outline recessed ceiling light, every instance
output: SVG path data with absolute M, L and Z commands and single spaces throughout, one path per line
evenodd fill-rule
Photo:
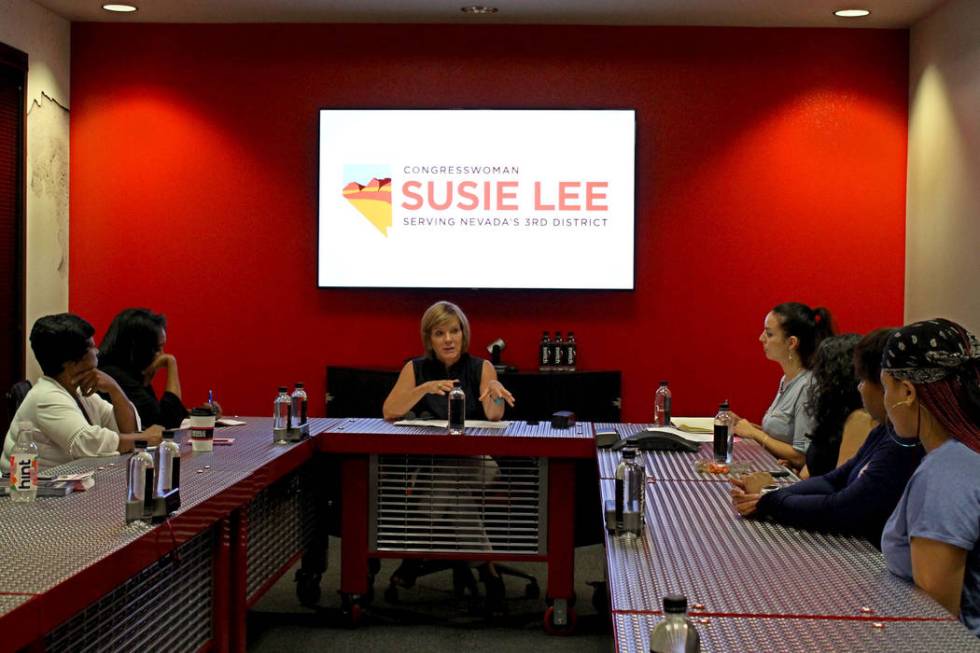
M 500 10 L 496 7 L 477 5 L 470 6 L 465 6 L 461 7 L 461 12 L 472 14 L 487 15 L 496 13 Z
M 871 12 L 866 9 L 860 9 L 854 8 L 852 9 L 843 9 L 834 11 L 834 14 L 839 17 L 853 18 L 860 17 L 868 16 Z
M 108 3 L 102 5 L 102 8 L 107 11 L 121 13 L 130 13 L 135 12 L 139 9 L 135 5 L 125 4 Z

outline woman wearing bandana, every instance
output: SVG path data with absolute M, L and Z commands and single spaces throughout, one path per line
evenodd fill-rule
M 890 338 L 883 353 L 881 378 L 885 391 L 885 407 L 898 435 L 910 442 L 920 441 L 927 454 L 910 480 L 882 535 L 882 550 L 891 573 L 914 582 L 980 636 L 980 502 L 980 341 L 962 326 L 943 318 L 906 325 Z

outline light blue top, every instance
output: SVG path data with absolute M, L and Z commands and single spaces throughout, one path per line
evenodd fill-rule
M 980 636 L 980 550 L 977 546 L 980 535 L 980 455 L 953 438 L 926 455 L 910 480 L 897 506 L 886 524 L 882 538 L 882 550 L 888 567 L 891 572 L 912 582 L 913 577 L 910 550 L 910 537 L 919 537 L 946 543 L 967 551 L 964 585 L 962 590 L 960 620 L 975 634 Z
M 807 412 L 805 407 L 810 397 L 812 385 L 812 373 L 808 370 L 804 370 L 790 381 L 786 381 L 785 376 L 781 379 L 778 392 L 772 404 L 764 415 L 761 424 L 763 431 L 773 438 L 785 442 L 801 453 L 805 453 L 810 443 L 809 435 L 815 431 L 816 422 Z

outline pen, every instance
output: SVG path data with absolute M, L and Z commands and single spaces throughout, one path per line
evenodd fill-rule
M 213 406 L 213 390 L 209 388 L 208 397 L 208 404 Z

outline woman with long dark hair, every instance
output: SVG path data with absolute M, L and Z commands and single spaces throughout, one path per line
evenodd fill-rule
M 890 337 L 883 356 L 881 377 L 885 392 L 884 405 L 898 435 L 910 442 L 920 442 L 927 453 L 918 469 L 912 476 L 882 535 L 882 549 L 890 572 L 913 582 L 960 619 L 973 633 L 980 635 L 980 460 L 980 341 L 961 325 L 939 318 L 907 325 Z
M 114 378 L 137 409 L 143 424 L 159 424 L 166 428 L 177 428 L 188 413 L 182 401 L 180 382 L 176 358 L 163 350 L 167 340 L 166 317 L 144 308 L 127 308 L 119 313 L 113 320 L 100 345 L 99 368 Z M 163 394 L 158 398 L 151 384 L 154 377 L 161 370 L 165 370 L 166 382 Z
M 830 312 L 825 308 L 813 308 L 797 302 L 787 302 L 774 307 L 765 317 L 763 333 L 758 337 L 767 358 L 779 364 L 783 372 L 775 399 L 758 425 L 734 415 L 734 431 L 736 435 L 755 440 L 775 456 L 786 460 L 798 470 L 805 464 L 805 453 L 809 443 L 808 437 L 815 429 L 814 420 L 805 409 L 810 397 L 812 376 L 810 371 L 817 348 L 824 338 L 833 335 Z
M 853 362 L 859 382 L 857 386 L 864 408 L 878 424 L 871 432 L 856 453 L 840 466 L 826 474 L 789 485 L 764 495 L 746 492 L 746 485 L 740 480 L 732 480 L 732 504 L 741 515 L 766 517 L 785 525 L 827 532 L 834 532 L 863 536 L 876 546 L 880 546 L 883 528 L 902 494 L 908 480 L 918 465 L 923 455 L 922 447 L 915 443 L 904 442 L 895 435 L 887 421 L 880 375 L 881 356 L 887 341 L 895 329 L 879 329 L 866 335 L 854 349 Z
M 824 474 L 834 469 L 851 457 L 861 445 L 875 424 L 870 415 L 862 409 L 862 403 L 855 372 L 854 357 L 855 347 L 862 338 L 858 333 L 827 337 L 818 347 L 812 371 L 813 384 L 806 410 L 815 422 L 815 430 L 809 435 L 810 443 L 806 452 L 806 466 L 801 474 L 802 478 Z

